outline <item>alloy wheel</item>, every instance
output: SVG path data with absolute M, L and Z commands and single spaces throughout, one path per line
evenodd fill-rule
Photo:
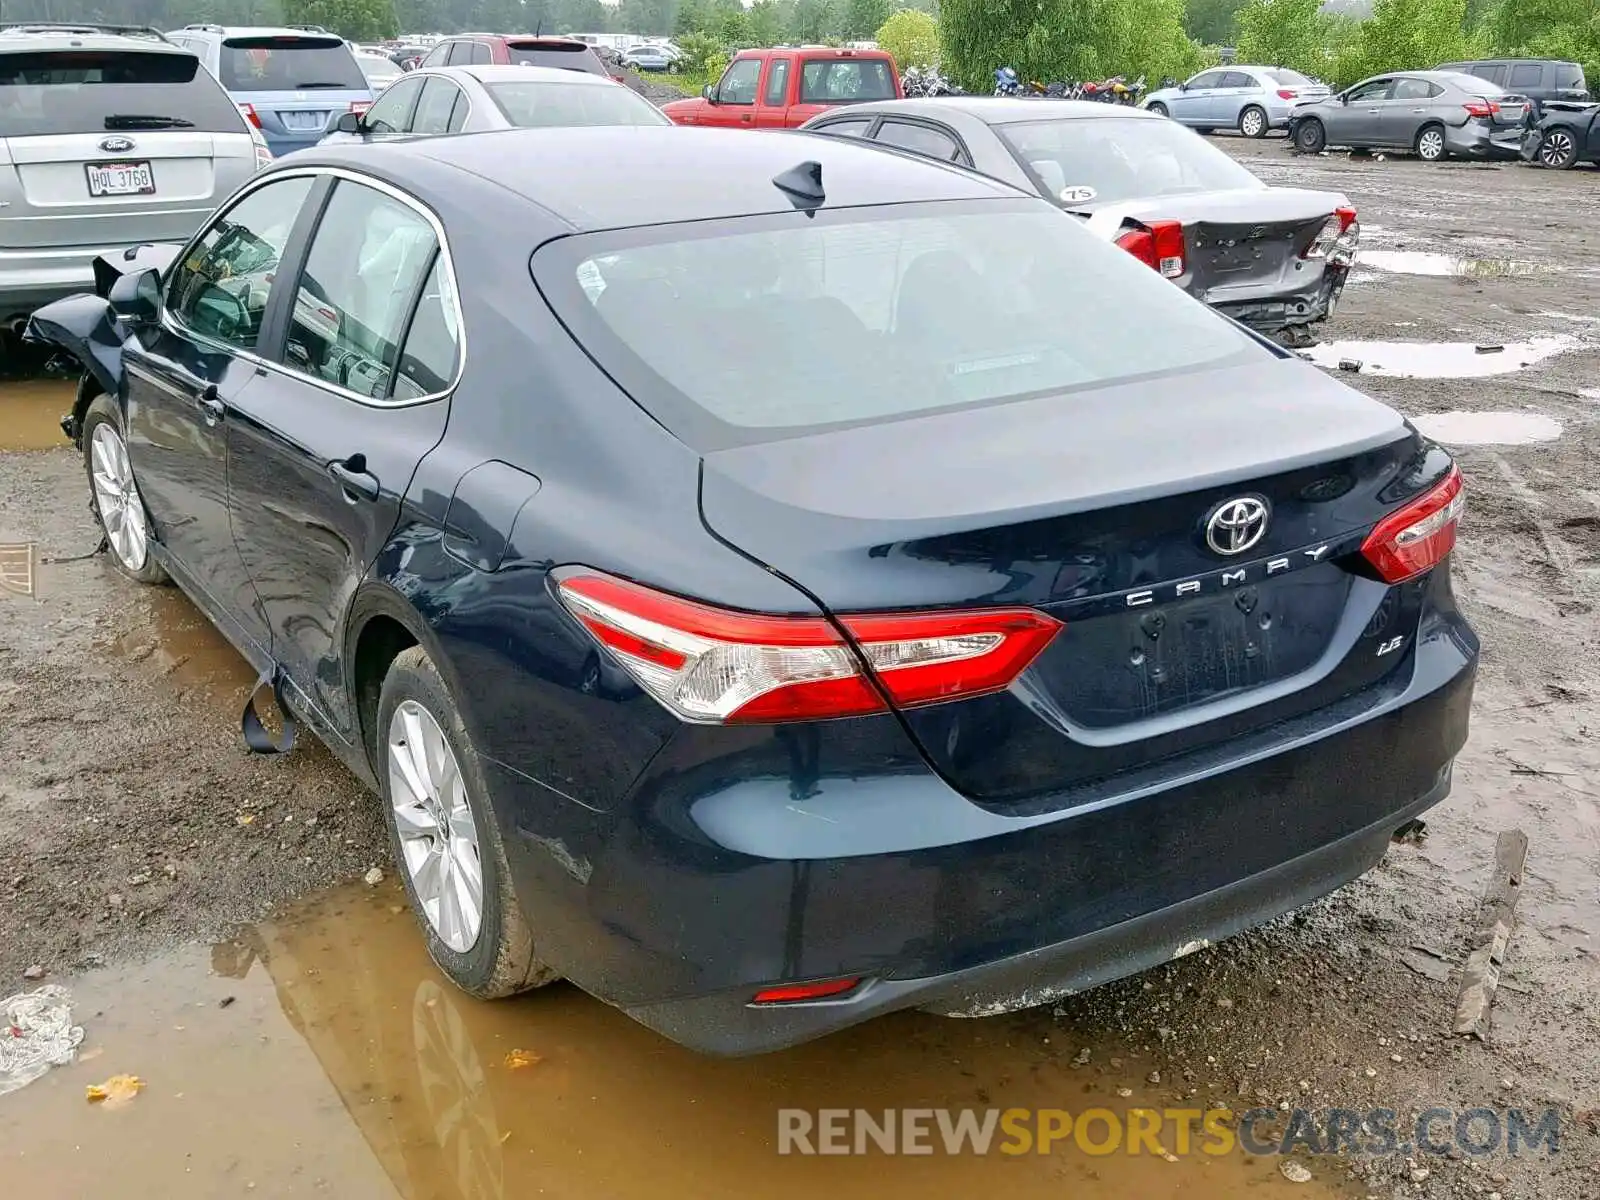
M 484 876 L 477 830 L 459 763 L 436 719 L 419 703 L 407 699 L 395 709 L 386 739 L 391 804 L 403 862 L 419 907 L 440 939 L 455 953 L 466 953 L 477 941 L 482 927 L 484 904 Z
M 1436 129 L 1428 129 L 1421 134 L 1418 140 L 1418 153 L 1424 160 L 1434 161 L 1444 156 L 1444 136 L 1442 132 Z
M 1250 108 L 1244 113 L 1241 119 L 1241 131 L 1245 136 L 1253 138 L 1261 136 L 1265 131 L 1266 119 L 1259 109 Z
M 95 426 L 91 439 L 91 478 L 97 507 L 107 539 L 114 554 L 128 571 L 137 572 L 144 567 L 148 554 L 148 535 L 142 502 L 133 475 L 125 444 L 116 429 L 109 422 Z
M 1562 130 L 1553 130 L 1544 137 L 1539 149 L 1539 160 L 1546 167 L 1560 169 L 1568 165 L 1574 149 L 1571 137 Z

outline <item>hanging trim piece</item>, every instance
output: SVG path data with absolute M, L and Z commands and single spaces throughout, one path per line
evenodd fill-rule
M 263 672 L 256 682 L 246 702 L 241 719 L 241 732 L 248 749 L 253 753 L 267 755 L 286 754 L 294 748 L 297 739 L 298 725 L 288 705 L 285 694 L 287 677 L 282 667 L 274 665 Z M 259 717 L 255 703 L 256 697 L 267 684 L 271 685 L 273 697 L 282 725 L 281 735 L 275 742 Z

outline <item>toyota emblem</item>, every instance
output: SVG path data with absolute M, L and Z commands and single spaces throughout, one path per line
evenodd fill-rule
M 1269 512 L 1267 504 L 1263 499 L 1253 496 L 1243 496 L 1230 499 L 1218 505 L 1207 518 L 1205 526 L 1205 538 L 1209 548 L 1220 555 L 1231 556 L 1246 552 L 1258 544 L 1267 531 Z
M 125 136 L 113 135 L 102 139 L 98 144 L 102 151 L 115 154 L 125 153 L 133 149 L 135 145 L 133 140 Z

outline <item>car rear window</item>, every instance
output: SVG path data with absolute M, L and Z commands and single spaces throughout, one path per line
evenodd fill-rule
M 515 126 L 526 128 L 551 127 L 629 126 L 669 125 L 670 121 L 656 106 L 622 86 L 579 84 L 572 86 L 551 82 L 518 81 L 490 83 L 485 86 L 500 111 Z
M 582 71 L 594 74 L 606 74 L 596 54 L 587 45 L 579 43 L 523 42 L 509 42 L 508 47 L 510 62 L 518 64 Z
M 1308 85 L 1314 83 L 1311 79 L 1293 70 L 1278 68 L 1264 73 L 1275 82 L 1287 86 L 1299 86 Z
M 368 84 L 348 47 L 339 39 L 283 35 L 231 38 L 222 43 L 220 58 L 220 78 L 224 87 L 233 92 L 257 92 L 320 89 L 369 90 Z
M 193 55 L 180 52 L 68 49 L 0 54 L 0 137 L 172 128 L 231 133 L 246 133 L 239 111 Z
M 640 404 L 684 441 L 701 452 L 843 426 L 1085 389 L 1251 360 L 1268 353 L 1246 335 L 1117 247 L 1038 201 L 998 201 L 823 210 L 805 223 L 778 215 L 590 234 L 553 241 L 533 257 L 533 274 L 549 301 L 591 354 Z
M 995 126 L 996 133 L 1049 196 L 1070 199 L 1073 209 L 1088 209 L 1110 202 L 1217 190 L 1260 189 L 1267 186 L 1227 154 L 1176 122 L 1133 117 L 1062 119 L 1020 122 Z
M 1473 95 L 1491 98 L 1507 94 L 1505 89 L 1484 75 L 1452 73 L 1445 76 L 1445 81 Z
M 801 66 L 800 103 L 837 103 L 894 99 L 896 95 L 894 82 L 887 62 L 881 59 L 846 59 L 830 58 L 805 61 Z
M 1574 63 L 1556 63 L 1554 87 L 1566 89 L 1580 89 L 1587 90 L 1585 75 L 1582 67 Z

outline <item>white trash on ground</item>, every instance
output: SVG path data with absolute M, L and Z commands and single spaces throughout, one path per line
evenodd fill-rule
M 84 1036 L 84 1029 L 71 1023 L 71 996 L 63 986 L 50 984 L 31 992 L 14 994 L 0 1001 L 0 1096 L 22 1088 L 47 1072 L 51 1066 L 70 1064 Z

